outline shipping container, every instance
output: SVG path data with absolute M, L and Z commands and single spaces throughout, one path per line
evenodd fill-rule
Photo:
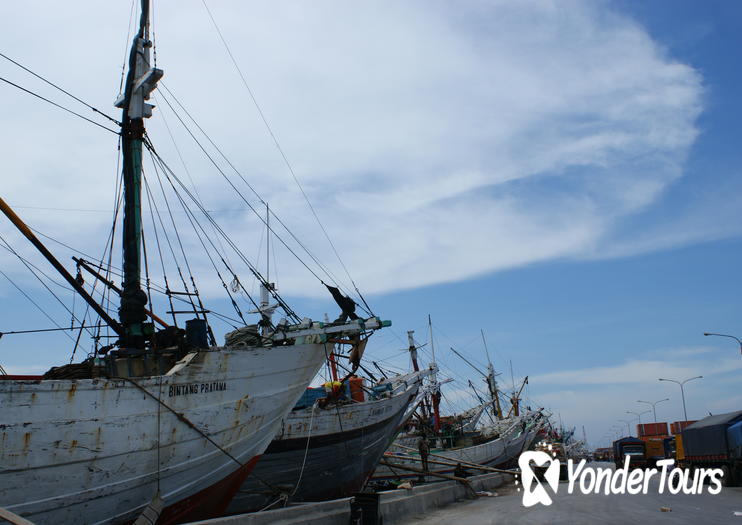
M 643 441 L 654 440 L 658 439 L 661 440 L 671 436 L 667 435 L 659 435 L 657 436 L 642 436 L 638 437 Z
M 652 436 L 663 436 L 668 434 L 667 422 L 661 422 L 657 423 L 649 423 L 641 424 L 637 425 L 637 433 L 639 437 Z
M 670 428 L 671 434 L 675 435 L 679 434 L 686 428 L 692 424 L 696 422 L 696 420 L 688 420 L 686 421 L 678 421 L 671 423 Z

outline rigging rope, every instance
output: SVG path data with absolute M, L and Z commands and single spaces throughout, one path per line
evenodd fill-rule
M 7 243 L 3 239 L 4 244 L 0 244 L 0 247 L 19 258 L 23 262 L 31 266 L 37 271 L 45 277 L 52 283 L 56 285 L 66 291 L 74 291 L 73 289 L 57 281 L 49 275 L 32 263 L 13 250 L 7 247 Z
M 31 266 L 27 265 L 23 259 L 7 242 L 4 238 L 0 236 L 0 241 L 15 255 L 19 258 L 24 265 L 29 271 L 44 287 L 62 306 L 67 312 L 71 314 L 73 318 L 76 318 L 73 311 L 70 310 L 64 302 L 49 287 L 36 273 Z M 90 332 L 91 337 L 92 336 L 92 332 Z
M 175 186 L 171 180 L 171 176 L 176 179 L 183 188 L 188 191 L 176 177 L 169 168 L 149 144 L 148 149 L 151 154 L 153 160 L 158 162 L 167 180 L 180 203 L 197 237 L 216 272 L 232 303 L 233 307 L 245 325 L 247 324 L 238 305 L 235 301 L 210 254 L 197 230 L 196 223 L 203 233 L 203 234 L 229 272 L 235 275 L 233 270 L 211 240 L 211 236 L 207 235 L 203 228 L 196 218 L 192 210 L 187 205 Z M 258 308 L 257 304 L 251 296 L 247 294 L 249 299 L 256 308 Z M 215 223 L 211 224 L 216 234 L 217 231 Z M 198 206 L 198 198 L 192 197 Z
M 148 180 L 144 177 L 143 177 L 145 193 L 149 203 L 149 209 L 157 248 L 166 292 L 170 290 L 167 275 L 165 268 L 165 262 L 162 251 L 153 211 L 155 207 L 149 186 Z M 177 327 L 178 326 L 175 312 L 175 308 L 173 304 L 173 298 L 172 294 L 166 293 L 170 305 L 171 315 L 173 319 L 173 325 Z M 159 209 L 158 211 L 158 217 L 159 215 Z
M 174 173 L 156 151 L 148 138 L 145 144 L 147 148 L 158 160 L 167 172 L 178 184 L 185 193 L 191 199 L 201 212 L 214 226 L 218 232 L 246 265 L 257 279 L 267 287 L 271 295 L 279 304 L 289 317 L 299 322 L 300 318 L 285 302 L 272 287 L 270 287 L 254 265 L 250 262 L 244 254 L 226 234 L 216 222 L 210 214 L 200 202 Z M 243 285 L 239 282 L 239 286 L 247 293 Z
M 353 285 L 356 292 L 367 309 L 371 314 L 371 309 L 358 288 L 324 226 L 304 189 L 296 175 L 294 170 L 269 123 L 243 73 L 229 47 L 216 21 L 206 3 L 206 0 L 201 0 L 215 29 L 244 85 L 267 130 L 290 173 L 306 202 L 311 212 L 347 276 Z
M 25 297 L 43 314 L 57 327 L 61 330 L 68 330 L 62 327 L 37 303 L 21 288 L 4 272 L 0 269 L 0 273 Z M 64 333 L 68 338 L 74 342 L 74 340 L 70 334 Z
M 176 225 L 172 213 L 169 202 L 165 193 L 164 187 L 156 167 L 155 168 L 158 183 L 170 220 L 174 233 L 176 239 L 185 263 L 189 275 L 192 279 L 192 272 Z M 159 210 L 156 210 L 162 228 L 163 234 L 171 251 L 172 257 L 179 275 L 187 297 L 197 318 L 199 318 L 199 314 L 196 306 L 191 297 L 189 289 L 184 277 L 179 263 L 174 251 L 168 235 L 160 216 Z M 142 172 L 144 176 L 144 170 Z
M 2 77 L 0 77 L 0 81 L 4 82 L 46 102 L 69 113 L 74 115 L 105 130 L 118 135 L 119 131 L 111 129 L 80 114 L 72 110 L 52 101 L 51 100 Z
M 164 176 L 170 185 L 186 215 L 196 236 L 210 261 L 236 312 L 245 325 L 247 323 L 233 297 L 216 264 L 204 242 L 203 238 L 199 233 L 196 224 L 200 228 L 204 236 L 220 257 L 222 261 L 230 272 L 233 273 L 231 269 L 226 263 L 201 225 L 195 218 L 192 211 L 188 207 L 170 178 L 165 168 L 162 166 Z M 155 156 L 151 154 L 151 159 L 155 168 L 159 183 L 162 187 L 159 170 L 158 170 Z M 194 288 L 201 310 L 205 311 L 199 295 L 192 275 L 191 278 Z M 203 317 L 206 318 L 205 312 Z M 212 333 L 211 338 L 214 339 Z
M 5 331 L 0 331 L 0 337 L 7 335 L 11 335 L 33 333 L 38 333 L 60 331 L 70 331 L 78 329 L 74 327 L 60 327 L 58 328 L 35 329 L 27 330 Z M 88 328 L 93 328 L 92 326 Z
M 160 115 L 173 145 L 176 151 L 183 168 L 187 175 L 192 187 L 194 195 L 197 197 L 199 201 L 203 202 L 203 201 L 180 149 L 176 141 L 173 133 L 165 116 L 165 112 L 161 110 Z M 228 264 L 232 266 L 231 262 L 228 257 L 218 234 L 212 225 L 212 230 L 222 252 Z
M 0 53 L 0 57 L 4 58 L 17 66 L 27 72 L 70 97 L 90 109 L 94 112 L 99 114 L 119 126 L 122 124 L 114 118 L 106 114 L 64 89 L 38 74 L 14 60 L 2 53 Z
M 306 445 L 302 463 L 298 479 L 294 488 L 294 489 L 287 499 L 285 503 L 287 504 L 290 499 L 295 495 L 298 489 L 302 479 L 308 453 L 311 436 L 312 433 L 313 421 L 316 409 L 318 408 L 318 401 L 315 401 L 311 408 L 311 413 Z
M 126 74 L 126 66 L 128 62 L 129 50 L 130 49 L 129 44 L 131 32 L 132 23 L 134 18 L 136 6 L 136 1 L 132 0 L 131 4 L 129 21 L 126 33 L 124 52 L 124 58 L 122 62 L 122 67 L 120 83 L 119 90 L 119 97 L 122 93 L 123 89 L 123 85 Z
M 215 168 L 253 213 L 295 258 L 303 266 L 321 283 L 325 284 L 323 279 L 313 270 L 306 263 L 270 225 L 268 221 L 255 208 L 240 191 L 203 145 L 196 137 L 193 131 L 189 128 L 162 91 L 160 91 L 160 95 L 183 127 Z M 190 120 L 253 194 L 261 204 L 266 205 L 266 202 L 226 156 L 167 86 L 161 83 L 162 86 L 184 112 Z M 342 289 L 338 278 L 331 273 L 306 246 L 296 236 L 273 210 L 269 210 L 270 213 L 319 268 L 338 288 Z M 358 305 L 369 315 L 373 315 L 370 310 L 362 305 Z M 346 295 L 350 294 L 344 291 Z

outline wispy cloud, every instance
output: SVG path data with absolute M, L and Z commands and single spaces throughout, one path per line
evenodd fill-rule
M 644 383 L 656 381 L 659 377 L 672 379 L 685 378 L 697 375 L 710 376 L 735 370 L 742 370 L 742 362 L 738 359 L 731 359 L 715 360 L 707 362 L 682 360 L 683 357 L 700 355 L 698 351 L 689 354 L 685 348 L 671 360 L 652 360 L 632 359 L 620 364 L 580 369 L 559 371 L 533 376 L 532 381 L 538 384 L 565 385 L 598 385 Z
M 377 293 L 455 280 L 549 259 L 609 253 L 610 238 L 623 220 L 651 206 L 683 171 L 683 162 L 698 132 L 695 122 L 703 103 L 702 78 L 696 70 L 669 57 L 641 26 L 604 3 L 586 2 L 403 3 L 381 2 L 354 4 L 328 1 L 298 4 L 224 2 L 212 7 L 280 142 L 354 275 L 365 291 Z M 158 64 L 166 70 L 165 80 L 279 214 L 338 275 L 342 274 L 257 115 L 199 4 L 187 5 L 157 5 Z M 2 193 L 13 204 L 97 209 L 111 201 L 115 182 L 115 138 L 84 126 L 13 91 L 5 96 L 13 104 L 6 118 L 7 172 L 24 176 L 7 178 Z M 10 53 L 102 108 L 108 108 L 118 82 L 117 65 L 125 39 L 126 7 L 91 3 L 82 9 L 95 20 L 81 37 L 62 7 L 37 10 L 9 7 L 14 24 L 6 32 Z M 173 128 L 190 171 L 209 209 L 228 210 L 245 207 L 192 145 L 162 101 L 148 125 L 155 144 L 187 182 L 162 119 Z M 104 215 L 27 210 L 31 224 L 86 250 L 99 254 L 109 225 Z M 324 291 L 279 245 L 279 277 L 284 293 L 314 295 Z M 219 217 L 243 249 L 256 259 L 262 225 L 247 213 L 224 213 Z M 72 74 L 66 65 L 85 48 L 85 78 Z M 201 248 L 184 227 L 181 233 L 189 251 L 197 255 Z M 630 249 L 650 250 L 659 245 L 653 239 Z M 28 31 L 47 36 L 26 46 Z M 219 283 L 205 282 L 203 289 L 220 290 Z

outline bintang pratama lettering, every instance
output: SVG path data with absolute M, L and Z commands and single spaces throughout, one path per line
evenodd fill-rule
M 168 388 L 168 397 L 186 395 L 208 393 L 218 391 L 224 391 L 227 389 L 226 382 L 220 382 L 203 383 L 196 383 L 180 385 L 170 385 Z

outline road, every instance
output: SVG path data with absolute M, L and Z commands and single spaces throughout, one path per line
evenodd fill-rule
M 522 495 L 513 484 L 497 489 L 497 497 L 486 497 L 454 504 L 436 511 L 404 521 L 403 525 L 445 525 L 454 524 L 469 525 L 562 523 L 578 525 L 607 524 L 653 524 L 657 523 L 690 524 L 735 523 L 742 525 L 742 515 L 735 516 L 735 511 L 742 513 L 742 487 L 724 488 L 719 495 L 707 494 L 693 495 L 658 493 L 659 482 L 651 480 L 648 494 L 627 495 L 582 494 L 578 489 L 572 494 L 567 494 L 567 484 L 562 482 L 551 506 L 539 505 L 529 508 L 524 508 L 521 501 Z M 608 467 L 613 465 L 606 463 L 594 463 L 590 466 Z M 670 508 L 670 512 L 662 512 L 661 507 Z

